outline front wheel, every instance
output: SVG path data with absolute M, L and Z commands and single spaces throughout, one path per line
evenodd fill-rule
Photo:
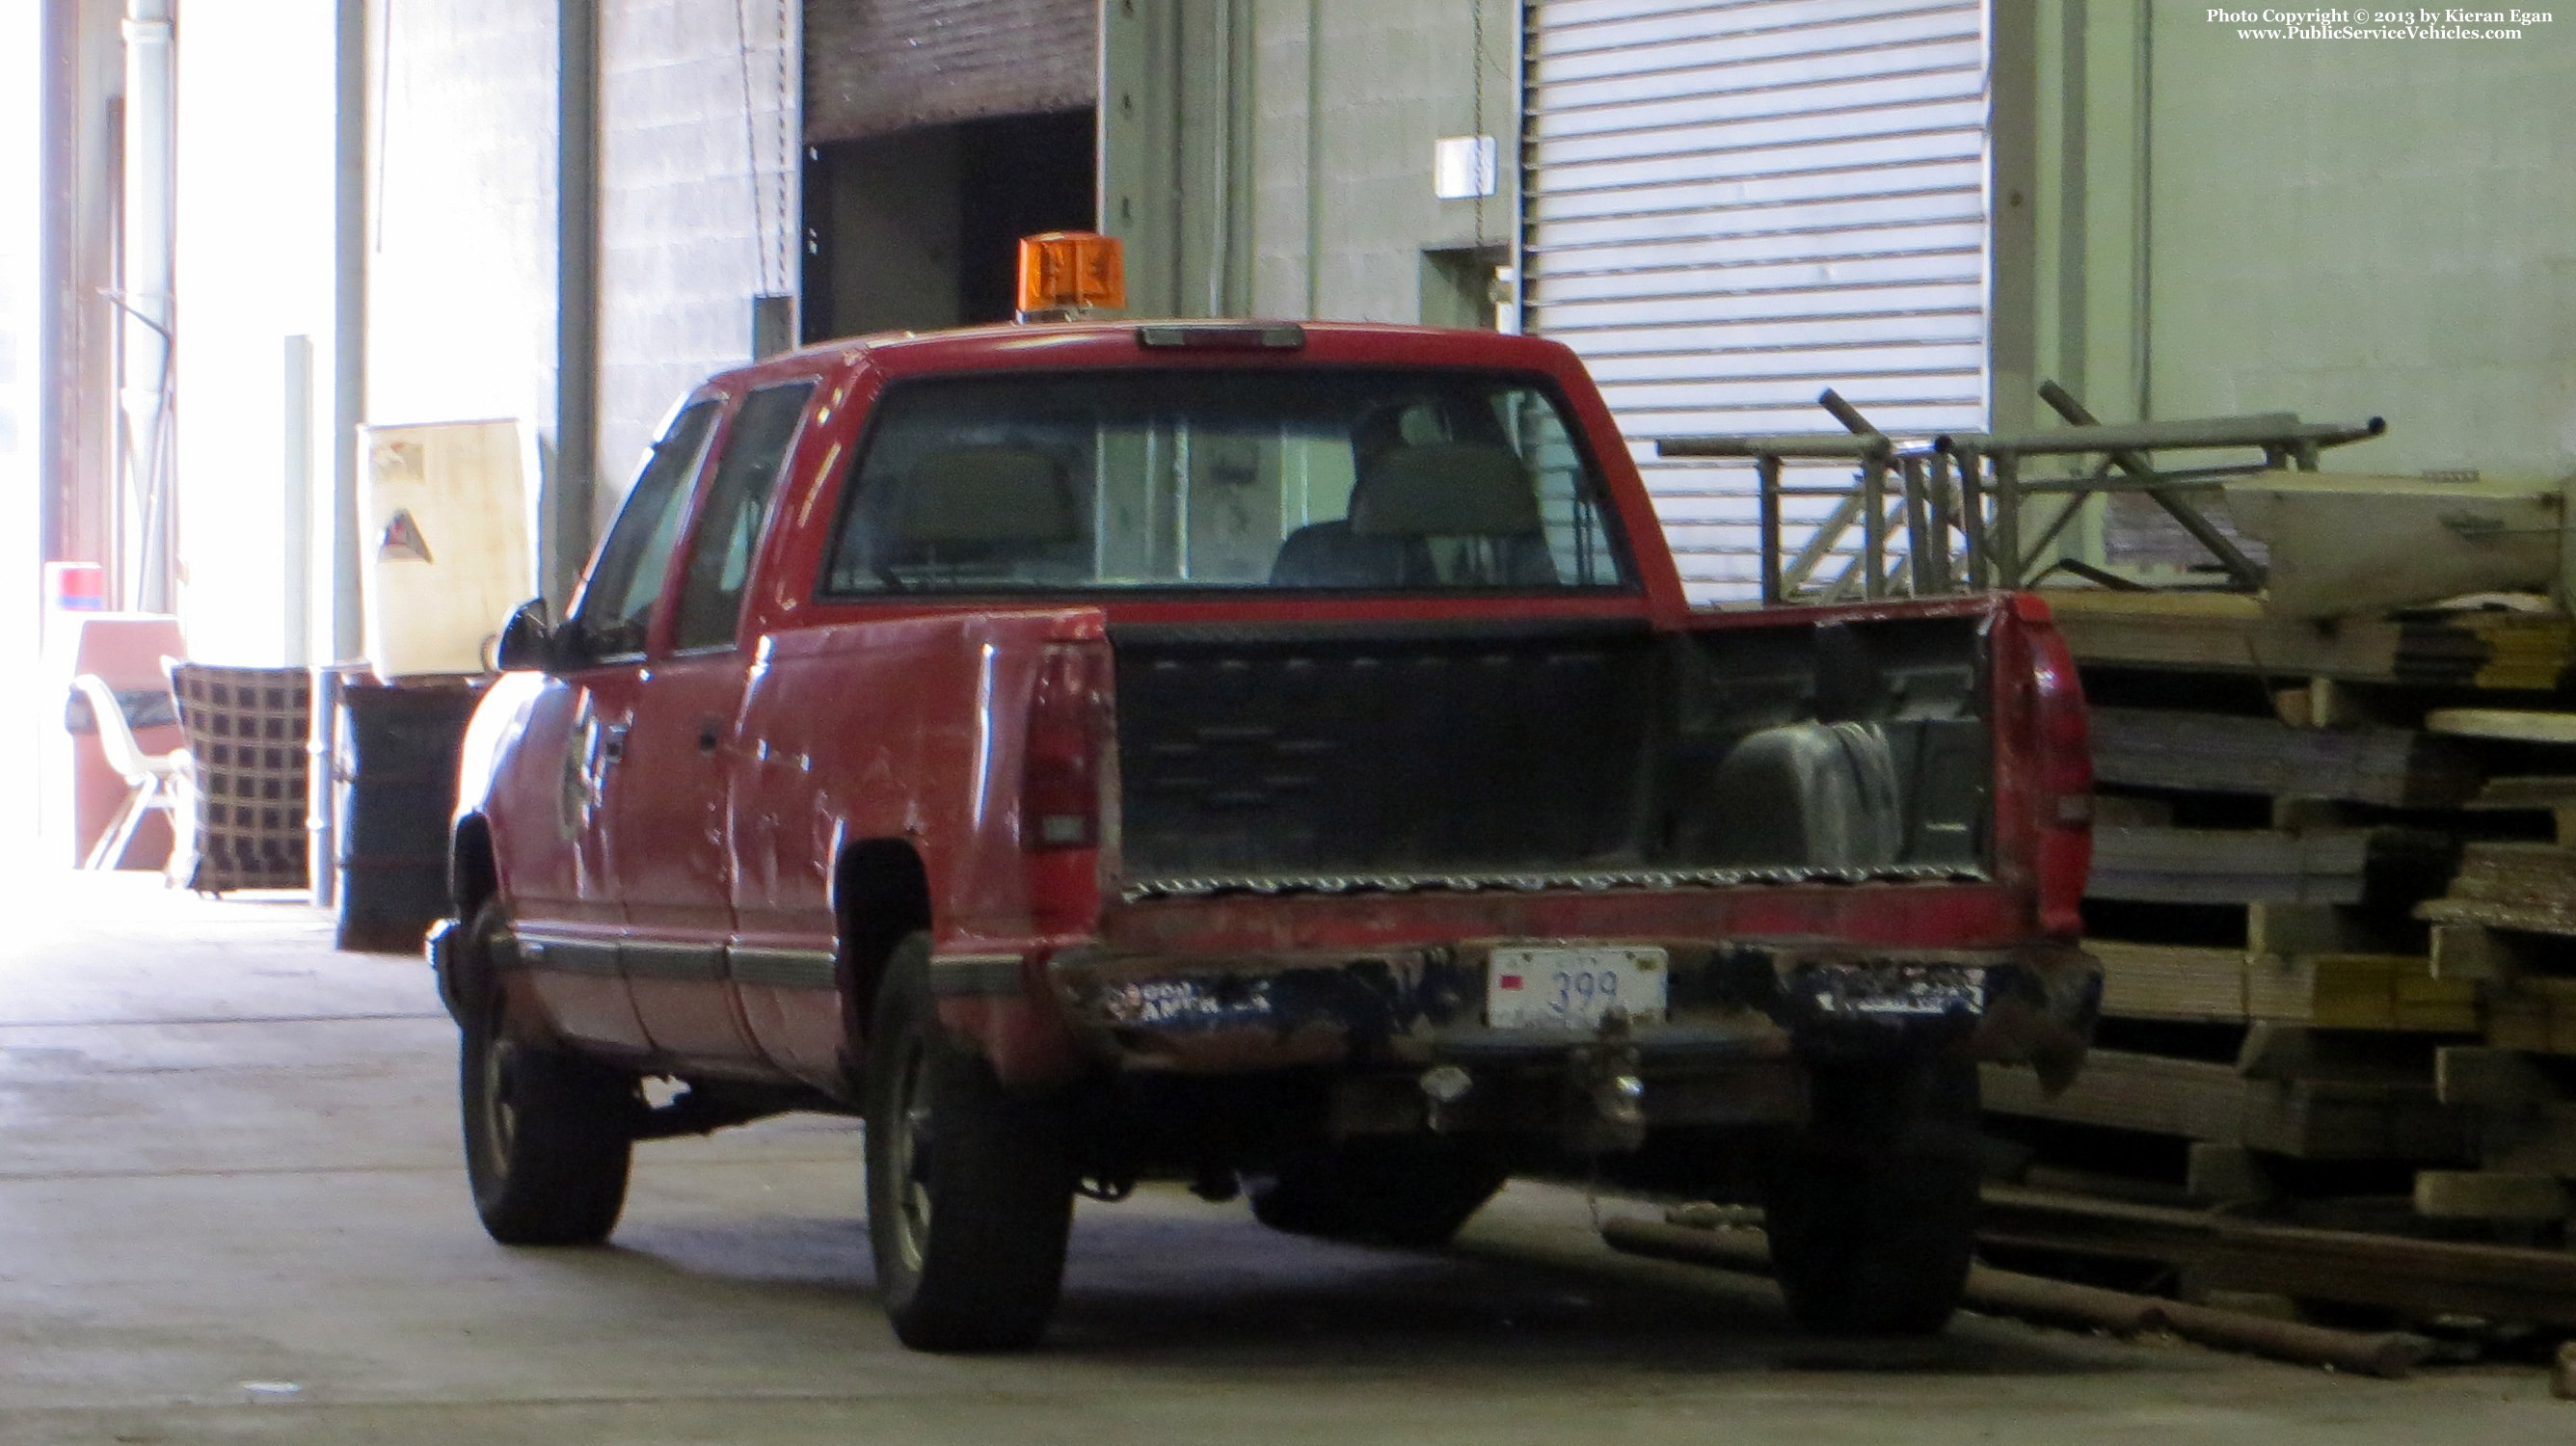
M 1003 1089 L 985 1062 L 949 1043 L 939 1025 L 928 986 L 930 938 L 917 933 L 897 947 L 877 1005 L 865 1078 L 867 1185 L 870 1235 L 881 1295 L 897 1336 L 909 1348 L 930 1351 L 1022 1350 L 1037 1343 L 1056 1305 L 1067 1251 L 1075 1181 L 1069 1113 L 1060 1095 L 1022 1095 Z
M 1819 1068 L 1812 1079 L 1812 1123 L 1772 1160 L 1764 1193 L 1774 1271 L 1796 1319 L 1809 1330 L 1842 1335 L 1928 1335 L 1943 1330 L 1960 1303 L 1971 1263 L 1979 1206 L 1978 1085 L 1974 1063 L 1917 1060 L 1897 1066 Z
M 569 1052 L 512 1038 L 497 998 L 471 1008 L 461 1031 L 460 1086 L 465 1152 L 474 1202 L 484 1228 L 494 1240 L 507 1245 L 593 1245 L 608 1238 L 622 1210 L 630 1172 L 633 1120 L 640 1104 L 636 1080 Z

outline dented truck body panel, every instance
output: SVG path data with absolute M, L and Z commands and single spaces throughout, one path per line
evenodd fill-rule
M 1755 612 L 1691 610 L 1626 447 L 1573 354 L 1549 341 L 1410 328 L 1309 324 L 1296 351 L 1149 351 L 1128 326 L 1025 327 L 826 345 L 717 379 L 719 459 L 745 396 L 810 382 L 814 396 L 746 542 L 732 645 L 688 648 L 660 604 L 638 656 L 513 676 L 477 716 L 457 839 L 489 852 L 484 896 L 460 862 L 459 924 L 489 901 L 510 941 L 485 962 L 563 1043 L 635 1069 L 773 1084 L 852 1107 L 878 968 L 897 936 L 926 929 L 937 1017 L 1018 1088 L 1120 1074 L 1197 1077 L 1320 1072 L 1349 1128 L 1522 1128 L 1621 1070 L 1642 1071 L 1646 1125 L 1774 1122 L 1797 1112 L 1799 1060 L 1930 1051 L 2034 1065 L 2053 1085 L 2073 1077 L 2098 1007 L 2098 970 L 2072 944 L 2087 831 L 2079 697 L 2043 608 L 2019 599 L 1968 598 Z M 1548 399 L 1595 486 L 1586 544 L 1618 549 L 1617 583 L 1577 589 L 925 588 L 918 569 L 981 567 L 992 542 L 924 512 L 908 524 L 961 557 L 852 569 L 842 538 L 865 459 L 900 440 L 874 421 L 898 388 L 964 377 L 1334 372 L 1504 377 Z M 1663 1002 L 1562 1031 L 1491 1023 L 1496 949 L 1620 950 L 1655 961 Z M 686 842 L 723 919 L 711 935 L 673 936 L 665 897 L 617 897 L 614 880 Z M 656 721 L 655 676 L 720 674 L 722 706 Z M 701 496 L 677 526 L 663 589 L 682 596 L 717 510 Z M 639 817 L 705 819 L 703 829 L 619 832 L 618 790 L 695 790 Z M 1444 1114 L 1409 1082 L 1446 1063 L 1501 1082 Z M 1030 445 L 982 438 L 959 486 L 1004 487 Z M 684 743 L 648 778 L 624 749 L 657 726 Z M 1208 521 L 1159 515 L 1167 546 L 1216 548 Z M 1073 807 L 1032 801 L 1041 774 L 1091 791 Z M 1154 463 L 1245 486 L 1212 455 Z M 443 988 L 458 963 L 455 926 L 441 932 Z M 1003 542 L 1046 531 L 1036 521 L 994 525 Z M 1090 750 L 1063 774 L 1065 736 Z

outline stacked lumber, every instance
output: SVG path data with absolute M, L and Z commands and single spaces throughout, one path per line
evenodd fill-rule
M 2079 658 L 2102 664 L 2182 671 L 2321 677 L 2340 681 L 2497 689 L 2547 690 L 2558 685 L 2576 646 L 2576 626 L 2564 614 L 2520 612 L 2468 612 L 2393 619 L 2344 619 L 2326 623 L 2270 617 L 2257 598 L 2236 594 L 2189 592 L 2164 593 L 2069 590 L 2050 594 L 2059 625 Z
M 2438 1100 L 2432 1080 L 2343 1079 L 2310 1073 L 2282 1080 L 2247 1076 L 2243 1062 L 2221 1063 L 2097 1048 L 2074 1085 L 2054 1098 L 2044 1094 L 2030 1071 L 1987 1068 L 1982 1081 L 1987 1109 L 1998 1113 L 2159 1134 L 2301 1160 L 2464 1159 L 2471 1145 L 2467 1120 Z
M 2427 725 L 2466 736 L 2558 747 L 2572 773 L 2496 778 L 2478 797 L 2480 810 L 2546 812 L 2554 816 L 2555 840 L 2471 843 L 2445 896 L 2420 905 L 2418 915 L 2432 924 L 2431 958 L 2439 976 L 2483 992 L 2484 1042 L 2441 1049 L 2435 1068 L 2438 1098 L 2476 1113 L 2481 1125 L 2475 1171 L 2425 1171 L 2415 1178 L 2415 1208 L 2429 1217 L 2565 1228 L 2576 1214 L 2576 807 L 2576 714 L 2480 710 L 2437 710 Z
M 2576 1206 L 2576 848 L 2530 839 L 2534 825 L 2576 829 L 2576 715 L 2539 714 L 2504 692 L 2556 689 L 2576 657 L 2576 625 L 2549 610 L 2433 612 L 2323 624 L 2268 616 L 2257 598 L 2220 594 L 2070 591 L 2050 597 L 2092 695 L 2100 819 L 2086 909 L 2105 976 L 2102 1041 L 2084 1077 L 2055 1098 L 2010 1071 L 1988 1071 L 1985 1102 L 1996 1127 L 2040 1156 L 2094 1131 L 2109 1142 L 2155 1135 L 2187 1146 L 2187 1179 L 2152 1184 L 2201 1199 L 2295 1211 L 2332 1202 L 2281 1199 L 2317 1179 L 2413 1180 L 2424 1229 L 2460 1229 L 2459 1222 L 2558 1223 Z M 2361 1176 L 2296 1168 L 2312 1161 L 2359 1168 Z M 2082 1162 L 2094 1171 L 2117 1151 L 2092 1148 Z M 2535 755 L 2562 749 L 2564 772 Z
M 2576 850 L 2540 843 L 2488 842 L 2468 846 L 2447 897 L 2422 904 L 2418 915 L 2431 922 L 2482 925 L 2559 937 L 2576 937 Z
M 2477 1029 L 2478 997 L 2475 983 L 2437 976 L 2428 958 L 2387 954 L 2312 954 L 2289 959 L 2253 954 L 2242 948 L 2141 944 L 2097 938 L 2088 945 L 2105 969 L 2104 1011 L 2113 1018 L 2233 1024 L 2279 1023 L 2325 1030 L 2382 1030 L 2468 1033 Z
M 2092 718 L 2097 781 L 2140 788 L 2319 799 L 2397 807 L 2449 807 L 2473 799 L 2482 780 L 2465 749 L 2417 730 L 2370 726 L 2343 728 L 2293 727 L 2277 718 L 2123 707 L 2098 707 Z

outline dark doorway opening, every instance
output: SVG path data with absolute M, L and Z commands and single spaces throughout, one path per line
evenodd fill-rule
M 805 341 L 891 330 L 922 330 L 1011 320 L 1014 313 L 1018 239 L 1050 230 L 1088 230 L 1096 223 L 1094 113 L 1088 109 L 1056 114 L 998 117 L 813 147 L 806 163 L 804 203 L 807 241 L 800 309 Z

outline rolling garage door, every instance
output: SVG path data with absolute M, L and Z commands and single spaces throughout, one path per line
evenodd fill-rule
M 1662 436 L 1832 429 L 1814 398 L 1830 385 L 1891 434 L 1918 436 L 1985 425 L 1986 45 L 1980 0 L 1702 0 L 1530 0 L 1526 54 L 1524 327 L 1574 346 L 1598 377 L 1649 482 L 1695 598 L 1751 597 L 1758 568 L 1750 467 L 1658 462 L 1651 443 Z M 1791 519 L 1823 510 L 1792 500 Z

